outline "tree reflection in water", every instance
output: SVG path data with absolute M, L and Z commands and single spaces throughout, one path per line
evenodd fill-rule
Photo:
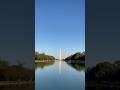
M 76 62 L 77 63 L 66 63 L 73 68 L 78 71 L 85 71 L 85 64 Z M 43 69 L 47 66 L 50 66 L 54 64 L 56 62 L 36 62 L 35 65 L 37 69 L 37 67 Z
M 81 63 L 66 63 L 73 68 L 78 71 L 85 71 L 85 64 Z
M 53 65 L 55 62 L 53 61 L 49 62 L 37 62 L 35 63 L 36 69 L 37 67 L 42 69 L 47 66 Z

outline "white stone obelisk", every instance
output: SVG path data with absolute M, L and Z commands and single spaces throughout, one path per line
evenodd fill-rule
M 62 56 L 61 49 L 60 47 L 60 51 L 59 60 L 59 73 L 61 73 L 61 64 Z
M 59 59 L 62 60 L 61 49 L 60 47 L 60 54 Z

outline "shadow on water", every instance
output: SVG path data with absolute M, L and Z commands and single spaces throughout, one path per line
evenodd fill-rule
M 106 89 L 113 90 L 120 90 L 120 88 L 112 87 L 101 87 L 95 86 L 97 87 L 86 87 L 86 90 L 108 90 Z
M 26 85 L 12 85 L 4 86 L 0 86 L 0 90 L 34 90 L 34 88 L 35 88 L 33 84 L 28 85 L 24 84 Z

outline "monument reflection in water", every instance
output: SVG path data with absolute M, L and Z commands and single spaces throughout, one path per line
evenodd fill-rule
M 71 63 L 69 64 L 61 60 L 57 60 L 59 61 L 51 62 L 44 62 L 36 63 L 35 76 L 35 90 L 85 90 L 85 70 L 84 65 L 77 64 L 75 63 Z

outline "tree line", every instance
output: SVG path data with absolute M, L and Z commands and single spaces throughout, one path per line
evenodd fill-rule
M 65 57 L 65 61 L 74 60 L 83 60 L 84 62 L 85 58 L 85 52 L 80 53 L 82 52 L 78 52 L 76 53 L 71 55 L 66 58 Z
M 35 60 L 55 60 L 55 57 L 53 56 L 47 55 L 44 53 L 35 52 Z

